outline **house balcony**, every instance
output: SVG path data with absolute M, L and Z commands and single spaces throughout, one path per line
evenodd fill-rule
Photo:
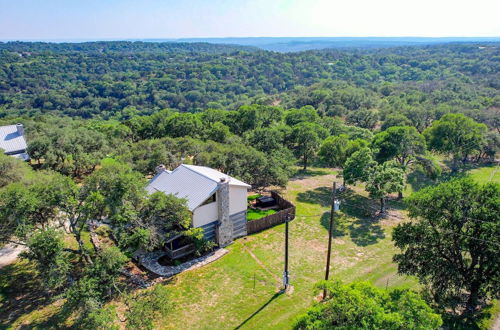
M 168 257 L 173 260 L 178 259 L 193 253 L 196 249 L 194 244 L 187 241 L 186 237 L 181 235 L 177 235 L 167 241 L 165 247 L 165 251 Z

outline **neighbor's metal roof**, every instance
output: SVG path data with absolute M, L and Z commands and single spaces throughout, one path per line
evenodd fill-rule
M 0 126 L 0 149 L 3 149 L 5 153 L 10 153 L 25 150 L 27 146 L 24 136 L 19 134 L 17 130 L 17 125 L 9 125 L 7 126 Z
M 219 179 L 224 178 L 229 181 L 230 185 L 250 188 L 250 185 L 211 168 L 201 166 L 187 165 L 183 164 L 170 173 L 164 171 L 152 178 L 146 188 L 149 193 L 153 193 L 157 191 L 163 192 L 167 194 L 172 194 L 180 198 L 184 198 L 187 200 L 188 208 L 192 211 L 217 191 Z

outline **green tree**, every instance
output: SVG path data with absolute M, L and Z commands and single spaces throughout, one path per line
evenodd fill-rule
M 88 177 L 86 179 L 82 188 L 82 198 L 84 199 L 91 196 L 102 195 L 104 209 L 101 209 L 100 216 L 107 216 L 117 225 L 125 223 L 129 220 L 128 216 L 130 212 L 138 209 L 146 193 L 144 188 L 146 183 L 144 179 L 139 173 L 132 170 L 130 166 L 113 159 L 106 159 L 101 162 L 101 168 Z
M 42 137 L 35 138 L 31 140 L 30 141 L 29 146 L 28 144 L 27 152 L 30 156 L 30 158 L 37 161 L 38 165 L 40 165 L 41 159 L 42 159 L 47 156 L 47 154 L 49 151 L 51 142 L 47 136 L 40 136 Z
M 394 260 L 398 265 L 398 273 L 417 276 L 422 283 L 430 288 L 431 296 L 439 308 L 446 313 L 463 314 L 464 318 L 473 319 L 488 300 L 498 298 L 500 291 L 498 284 L 500 277 L 500 269 L 498 261 L 498 239 L 500 235 L 500 185 L 496 183 L 478 184 L 470 178 L 465 178 L 443 183 L 437 186 L 423 189 L 409 197 L 407 203 L 412 221 L 400 224 L 394 229 L 393 240 L 401 252 L 394 256 Z
M 400 113 L 395 113 L 387 116 L 384 121 L 381 127 L 381 130 L 384 131 L 391 127 L 398 126 L 412 126 L 412 122 L 404 115 Z
M 416 157 L 425 154 L 426 150 L 425 138 L 413 127 L 405 126 L 395 126 L 377 134 L 376 134 L 372 143 L 377 152 L 376 156 L 379 161 L 387 161 L 393 159 L 399 163 L 402 169 L 406 170 L 409 165 L 416 160 Z
M 69 287 L 65 294 L 67 301 L 68 307 L 79 312 L 82 318 L 86 318 L 91 313 L 103 307 L 103 303 L 116 296 L 119 292 L 119 277 L 128 259 L 117 247 L 110 247 L 99 251 L 91 264 L 87 264 L 80 274 L 81 277 Z
M 292 134 L 295 144 L 295 148 L 294 150 L 297 156 L 302 160 L 304 172 L 307 168 L 308 162 L 314 157 L 320 145 L 321 139 L 319 134 L 321 134 L 322 127 L 317 124 L 305 122 L 295 125 L 294 125 Z
M 29 170 L 28 166 L 26 166 L 22 160 L 3 154 L 0 149 L 0 188 L 1 188 L 11 183 L 21 181 L 28 174 Z
M 46 230 L 38 230 L 31 233 L 26 240 L 27 251 L 23 252 L 22 257 L 34 262 L 46 290 L 55 290 L 63 288 L 67 285 L 71 268 L 69 253 L 64 251 L 64 244 L 62 232 L 50 228 Z
M 15 234 L 20 240 L 25 239 L 30 232 L 35 229 L 47 229 L 51 223 L 60 220 L 60 211 L 66 209 L 72 202 L 78 188 L 71 179 L 54 172 L 40 172 L 28 182 L 22 182 L 13 183 L 0 190 L 0 224 L 2 227 L 0 233 L 0 239 L 5 241 Z
M 315 288 L 327 290 L 327 300 L 313 305 L 305 314 L 299 317 L 293 328 L 298 329 L 402 329 L 438 329 L 442 323 L 440 316 L 434 313 L 431 309 L 419 295 L 412 291 L 398 289 L 390 291 L 377 288 L 371 284 L 364 282 L 356 282 L 349 284 L 343 284 L 338 281 L 322 281 Z
M 386 198 L 388 194 L 397 192 L 400 193 L 404 188 L 404 181 L 405 177 L 404 172 L 398 165 L 393 162 L 389 161 L 371 168 L 365 188 L 369 193 L 371 198 L 380 199 L 380 212 L 381 214 L 385 213 Z
M 230 132 L 229 127 L 220 122 L 217 122 L 212 124 L 205 129 L 205 134 L 207 139 L 222 143 L 226 142 L 231 133 Z
M 136 217 L 133 218 L 127 225 L 132 237 L 124 238 L 128 245 L 132 244 L 134 249 L 140 248 L 149 251 L 160 248 L 165 244 L 165 240 L 178 234 L 181 234 L 189 229 L 191 224 L 191 214 L 184 199 L 180 199 L 172 195 L 167 195 L 161 192 L 157 192 L 146 197 L 141 206 Z
M 454 163 L 459 160 L 463 162 L 467 161 L 468 157 L 473 154 L 480 151 L 485 142 L 485 136 L 487 129 L 486 125 L 475 122 L 474 120 L 461 114 L 447 114 L 440 119 L 434 122 L 424 133 L 430 148 L 436 151 L 446 154 L 451 154 L 453 158 Z
M 259 128 L 248 132 L 245 137 L 249 145 L 253 147 L 262 152 L 267 152 L 280 151 L 285 148 L 285 141 L 287 137 L 291 135 L 291 131 L 290 127 L 286 126 L 277 126 L 269 128 Z
M 288 152 L 284 152 L 276 151 L 266 154 L 255 149 L 241 144 L 230 144 L 226 145 L 216 145 L 214 149 L 198 154 L 194 160 L 196 164 L 215 168 L 225 173 L 231 173 L 231 175 L 248 183 L 255 189 L 259 189 L 273 185 L 284 186 L 288 180 L 290 172 L 291 161 Z
M 128 302 L 129 309 L 127 315 L 127 329 L 144 329 L 151 330 L 155 328 L 155 322 L 158 318 L 163 317 L 170 311 L 171 307 L 169 296 L 169 292 L 165 286 L 158 284 L 152 290 L 144 291 L 135 296 L 129 298 L 129 304 Z
M 115 308 L 111 306 L 106 306 L 101 308 L 96 308 L 90 311 L 79 319 L 76 324 L 76 327 L 80 329 L 91 330 L 119 330 L 120 328 L 118 324 L 116 324 L 117 317 Z
M 298 124 L 303 123 L 319 123 L 320 118 L 315 109 L 311 106 L 305 106 L 299 109 L 292 109 L 286 112 L 285 117 L 285 121 L 287 125 L 292 127 Z
M 346 183 L 350 184 L 354 184 L 357 182 L 367 182 L 373 169 L 377 164 L 373 159 L 372 152 L 368 147 L 365 147 L 353 153 L 352 156 L 347 159 L 345 165 L 343 172 L 343 176 Z
M 373 129 L 377 125 L 379 118 L 378 112 L 371 110 L 361 109 L 363 110 L 357 110 L 350 113 L 347 118 L 348 123 L 359 127 L 369 129 Z
M 149 173 L 154 173 L 157 166 L 161 164 L 165 165 L 168 168 L 174 168 L 178 166 L 181 159 L 172 153 L 172 149 L 168 147 L 163 139 L 147 139 L 149 140 L 144 140 L 131 144 L 127 144 L 117 150 L 115 154 L 117 159 L 130 165 L 134 170 L 144 174 Z
M 414 127 L 404 126 L 395 126 L 389 128 L 385 131 L 376 134 L 372 143 L 373 147 L 377 152 L 376 157 L 378 161 L 386 161 L 394 159 L 405 173 L 407 172 L 409 166 L 419 159 L 423 158 L 426 152 L 426 146 L 425 139 Z M 399 194 L 399 198 L 403 198 L 402 191 Z
M 341 169 L 344 169 L 347 159 L 355 152 L 363 148 L 368 146 L 368 142 L 362 139 L 350 140 L 347 135 L 343 134 L 338 136 L 331 136 L 325 139 L 321 145 L 320 149 L 318 154 L 325 163 L 332 167 L 337 167 Z M 345 186 L 345 177 L 343 185 Z
M 163 132 L 163 136 L 180 137 L 188 136 L 195 137 L 199 137 L 202 133 L 203 128 L 203 124 L 197 115 L 189 113 L 176 113 L 166 118 L 165 122 L 163 127 L 159 127 L 159 131 Z
M 414 127 L 422 134 L 433 122 L 436 118 L 436 111 L 432 109 L 421 107 L 411 107 L 402 113 L 409 119 Z

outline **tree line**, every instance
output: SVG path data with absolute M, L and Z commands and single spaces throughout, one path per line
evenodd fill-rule
M 339 115 L 349 111 L 352 122 L 359 121 L 356 111 L 384 107 L 433 107 L 440 104 L 466 110 L 488 108 L 498 104 L 498 77 L 499 65 L 495 58 L 499 56 L 496 44 L 485 46 L 472 44 L 413 47 L 364 51 L 356 50 L 330 50 L 280 54 L 272 52 L 249 50 L 244 47 L 202 44 L 111 42 L 74 44 L 20 43 L 0 43 L 0 116 L 43 113 L 47 112 L 85 118 L 125 118 L 135 113 L 150 114 L 162 109 L 171 108 L 186 112 L 196 112 L 209 108 L 234 110 L 242 105 L 254 103 L 269 104 L 282 101 L 288 107 L 311 105 L 320 110 Z

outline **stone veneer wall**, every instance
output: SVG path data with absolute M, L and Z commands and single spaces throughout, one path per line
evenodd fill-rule
M 218 204 L 219 224 L 217 231 L 217 242 L 220 247 L 224 247 L 232 243 L 233 239 L 233 224 L 230 218 L 229 202 L 229 181 L 225 180 L 220 182 L 218 187 L 216 199 Z

